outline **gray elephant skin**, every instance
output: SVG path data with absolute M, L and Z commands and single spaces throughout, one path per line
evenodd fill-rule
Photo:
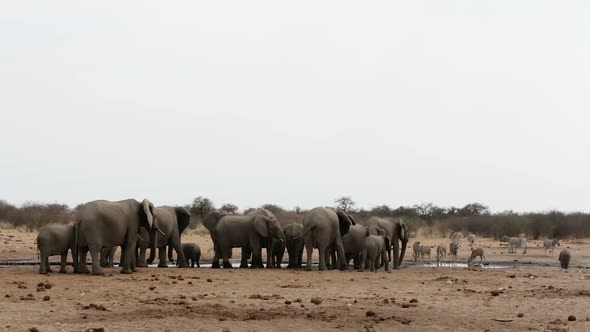
M 571 256 L 570 252 L 566 249 L 564 249 L 560 252 L 559 257 L 559 259 L 561 268 L 566 269 L 568 269 L 571 257 Z
M 214 258 L 212 264 L 212 268 L 219 268 L 219 258 L 223 258 L 223 268 L 232 268 L 230 261 L 232 248 L 238 248 L 249 247 L 252 251 L 252 263 L 250 268 L 263 268 L 261 256 L 261 242 L 263 238 L 273 238 L 279 241 L 283 241 L 283 233 L 280 224 L 276 218 L 263 215 L 236 215 L 215 211 L 208 214 L 203 222 L 204 226 L 209 230 L 214 246 Z
M 361 270 L 368 268 L 373 272 L 379 270 L 382 261 L 383 263 L 384 261 L 385 271 L 389 271 L 389 264 L 387 255 L 388 253 L 389 241 L 390 243 L 389 237 L 382 235 L 370 235 L 365 238 L 364 243 L 364 247 L 362 251 L 362 256 L 360 264 L 361 266 Z
M 39 274 L 45 274 L 51 271 L 48 258 L 54 255 L 61 255 L 60 273 L 66 273 L 66 267 L 68 251 L 71 251 L 74 269 L 75 273 L 77 270 L 77 254 L 75 248 L 75 226 L 72 224 L 49 224 L 40 229 L 39 233 L 36 240 L 40 258 L 40 265 Z
M 181 246 L 181 234 L 190 225 L 190 212 L 183 207 L 158 206 L 154 210 L 154 216 L 160 231 L 155 234 L 155 242 L 152 246 L 158 248 L 158 254 L 159 260 L 158 267 L 167 268 L 166 246 L 169 246 L 168 258 L 172 261 L 172 249 L 177 252 L 178 260 L 178 267 L 183 268 L 188 267 Z M 150 238 L 139 241 L 140 247 L 140 253 L 142 249 L 142 245 L 147 244 L 143 249 L 143 257 L 145 257 L 145 251 Z M 149 265 L 155 260 L 155 250 L 150 250 L 150 256 L 146 261 Z M 142 255 L 140 254 L 139 262 L 141 262 Z
M 122 246 L 124 260 L 120 273 L 132 273 L 135 269 L 135 257 L 138 235 L 141 227 L 150 230 L 150 236 L 155 236 L 155 231 L 158 230 L 157 222 L 154 218 L 154 205 L 146 199 L 140 202 L 134 199 L 120 201 L 114 201 L 98 200 L 87 203 L 80 208 L 76 225 L 76 245 L 79 257 L 78 273 L 90 273 L 86 263 L 86 258 L 89 250 L 92 258 L 92 274 L 101 275 L 105 273 L 100 266 L 99 257 L 102 248 Z
M 199 246 L 195 243 L 182 243 L 181 248 L 182 246 L 182 251 L 187 264 L 190 262 L 190 267 L 193 268 L 195 267 L 195 263 L 199 268 L 200 266 L 200 262 L 199 264 L 201 254 L 201 250 Z
M 365 247 L 365 240 L 370 235 L 381 235 L 386 236 L 385 230 L 380 227 L 372 225 L 368 226 L 358 224 L 351 226 L 347 234 L 342 237 L 343 245 L 345 253 L 346 263 L 348 265 L 351 259 L 354 260 L 354 268 L 357 269 L 361 268 L 360 260 L 362 252 Z M 390 249 L 388 244 L 386 250 Z
M 303 226 L 300 222 L 295 222 L 287 225 L 283 228 L 283 232 L 285 236 L 285 244 L 289 258 L 289 262 L 287 268 L 294 269 L 300 269 L 302 266 L 302 256 L 304 247 L 303 230 Z
M 114 256 L 116 252 L 117 248 L 118 247 L 109 247 L 101 249 L 100 256 L 100 266 L 104 268 L 112 268 L 114 264 Z M 120 258 L 120 264 L 122 263 Z
M 346 262 L 342 240 L 342 237 L 347 233 L 354 222 L 348 214 L 342 211 L 338 211 L 330 207 L 318 207 L 308 211 L 305 215 L 303 225 L 304 229 L 303 236 L 305 244 L 307 259 L 306 270 L 311 271 L 312 265 L 312 257 L 313 249 L 317 247 L 319 254 L 319 270 L 326 270 L 327 266 L 326 261 L 330 259 L 331 250 L 335 250 L 339 269 L 346 269 Z M 335 267 L 336 263 L 331 266 Z
M 384 218 L 376 217 L 372 217 L 361 224 L 369 226 L 372 225 L 380 227 L 386 231 L 386 235 L 391 239 L 393 250 L 393 268 L 397 269 L 401 266 L 406 250 L 409 239 L 409 234 L 408 227 L 405 221 L 401 219 Z M 389 261 L 391 261 L 391 250 L 388 250 Z M 400 249 L 400 242 L 401 244 L 401 252 Z
M 281 241 L 275 241 L 272 237 L 271 239 L 265 238 L 261 238 L 261 247 L 266 248 L 267 268 L 280 268 L 285 249 L 284 235 Z M 248 245 L 242 248 L 241 255 L 241 261 L 240 268 L 248 268 L 248 260 L 251 256 L 251 249 Z M 270 211 L 264 208 L 258 208 L 245 214 L 248 216 L 254 216 L 261 215 L 277 219 L 275 215 Z M 280 222 L 282 228 L 287 225 Z

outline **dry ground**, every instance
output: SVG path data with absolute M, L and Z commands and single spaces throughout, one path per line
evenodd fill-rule
M 0 281 L 3 286 L 0 296 L 0 329 L 10 331 L 26 331 L 34 327 L 41 331 L 83 331 L 93 328 L 103 328 L 107 331 L 293 331 L 298 330 L 393 331 L 397 330 L 412 331 L 590 331 L 590 264 L 590 244 L 563 242 L 562 247 L 569 247 L 574 256 L 571 269 L 563 272 L 557 268 L 556 256 L 545 255 L 542 248 L 537 247 L 538 241 L 532 241 L 527 255 L 510 254 L 495 241 L 483 240 L 480 245 L 486 250 L 487 261 L 543 262 L 553 266 L 544 268 L 523 266 L 505 269 L 427 268 L 412 265 L 389 273 L 325 271 L 250 270 L 176 269 L 145 268 L 132 275 L 120 275 L 117 268 L 109 269 L 110 274 L 101 277 L 67 274 L 38 275 L 36 267 L 0 267 Z M 4 229 L 0 231 L 0 260 L 15 259 L 36 259 L 34 234 Z M 208 239 L 201 231 L 182 238 L 188 242 L 196 241 L 204 248 L 205 259 L 210 258 Z M 447 239 L 419 239 L 424 244 L 448 243 Z M 464 261 L 469 251 L 464 242 L 460 255 Z M 567 321 L 570 315 L 576 316 L 576 321 Z M 405 259 L 411 260 L 409 251 Z

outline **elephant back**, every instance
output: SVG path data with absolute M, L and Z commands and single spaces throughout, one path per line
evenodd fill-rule
M 224 212 L 218 211 L 213 211 L 208 214 L 207 215 L 203 221 L 203 226 L 204 224 L 205 228 L 209 230 L 209 232 L 213 232 L 216 226 L 220 219 L 229 214 Z

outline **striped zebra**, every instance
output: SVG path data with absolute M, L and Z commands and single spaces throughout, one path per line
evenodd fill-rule
M 450 259 L 452 262 L 456 262 L 457 261 L 457 257 L 459 245 L 458 242 L 454 241 L 452 241 L 449 245 L 449 251 Z
M 455 242 L 460 243 L 460 240 L 464 237 L 462 233 L 460 232 L 454 232 L 452 233 L 451 233 L 449 238 L 453 241 L 457 241 Z
M 473 233 L 469 233 L 467 237 L 468 243 L 469 241 L 469 246 L 470 246 L 472 250 L 475 244 L 476 238 L 476 237 Z
M 436 249 L 436 254 L 437 266 L 441 265 L 440 264 L 440 261 L 443 260 L 447 253 L 446 246 L 442 244 L 439 244 Z
M 544 240 L 543 244 L 545 251 L 546 255 L 548 252 L 549 251 L 551 251 L 552 255 L 554 252 L 555 246 L 560 246 L 560 244 L 559 239 L 555 239 L 551 240 Z
M 510 237 L 508 240 L 509 249 L 509 253 L 515 253 L 516 248 L 520 248 L 523 249 L 522 254 L 526 254 L 527 252 L 527 242 L 526 238 L 514 237 Z
M 415 241 L 412 247 L 413 251 L 413 256 L 415 264 L 420 256 L 420 254 L 421 248 L 420 243 L 418 240 L 416 243 Z

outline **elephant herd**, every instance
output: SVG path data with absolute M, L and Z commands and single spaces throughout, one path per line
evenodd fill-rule
M 307 212 L 302 222 L 280 222 L 270 210 L 260 208 L 243 215 L 214 211 L 205 216 L 203 224 L 210 234 L 214 249 L 213 268 L 220 268 L 220 258 L 224 268 L 231 268 L 232 248 L 241 248 L 241 258 L 240 267 L 263 268 L 262 249 L 266 248 L 266 268 L 280 267 L 286 249 L 289 257 L 288 268 L 302 268 L 302 258 L 304 247 L 307 255 L 306 270 L 311 270 L 313 249 L 319 249 L 319 270 L 332 269 L 346 269 L 353 259 L 355 268 L 372 270 L 389 269 L 389 262 L 393 261 L 393 268 L 399 268 L 403 260 L 409 237 L 407 225 L 403 220 L 374 217 L 359 223 L 349 213 L 328 207 L 317 207 Z M 153 262 L 158 250 L 159 267 L 167 267 L 167 260 L 172 261 L 173 249 L 178 255 L 177 267 L 199 266 L 200 248 L 194 243 L 181 243 L 181 234 L 190 224 L 190 212 L 183 207 L 155 206 L 147 198 L 140 202 L 134 199 L 119 201 L 98 200 L 84 204 L 79 210 L 74 224 L 67 225 L 51 224 L 41 229 L 37 238 L 41 274 L 50 272 L 48 256 L 61 255 L 60 272 L 65 272 L 67 253 L 71 250 L 74 269 L 76 273 L 104 274 L 103 267 L 112 266 L 114 252 L 119 246 L 122 250 L 120 263 L 121 273 L 132 273 L 139 267 L 144 267 Z M 92 264 L 91 270 L 86 264 L 89 252 Z M 149 247 L 150 257 L 145 256 Z

